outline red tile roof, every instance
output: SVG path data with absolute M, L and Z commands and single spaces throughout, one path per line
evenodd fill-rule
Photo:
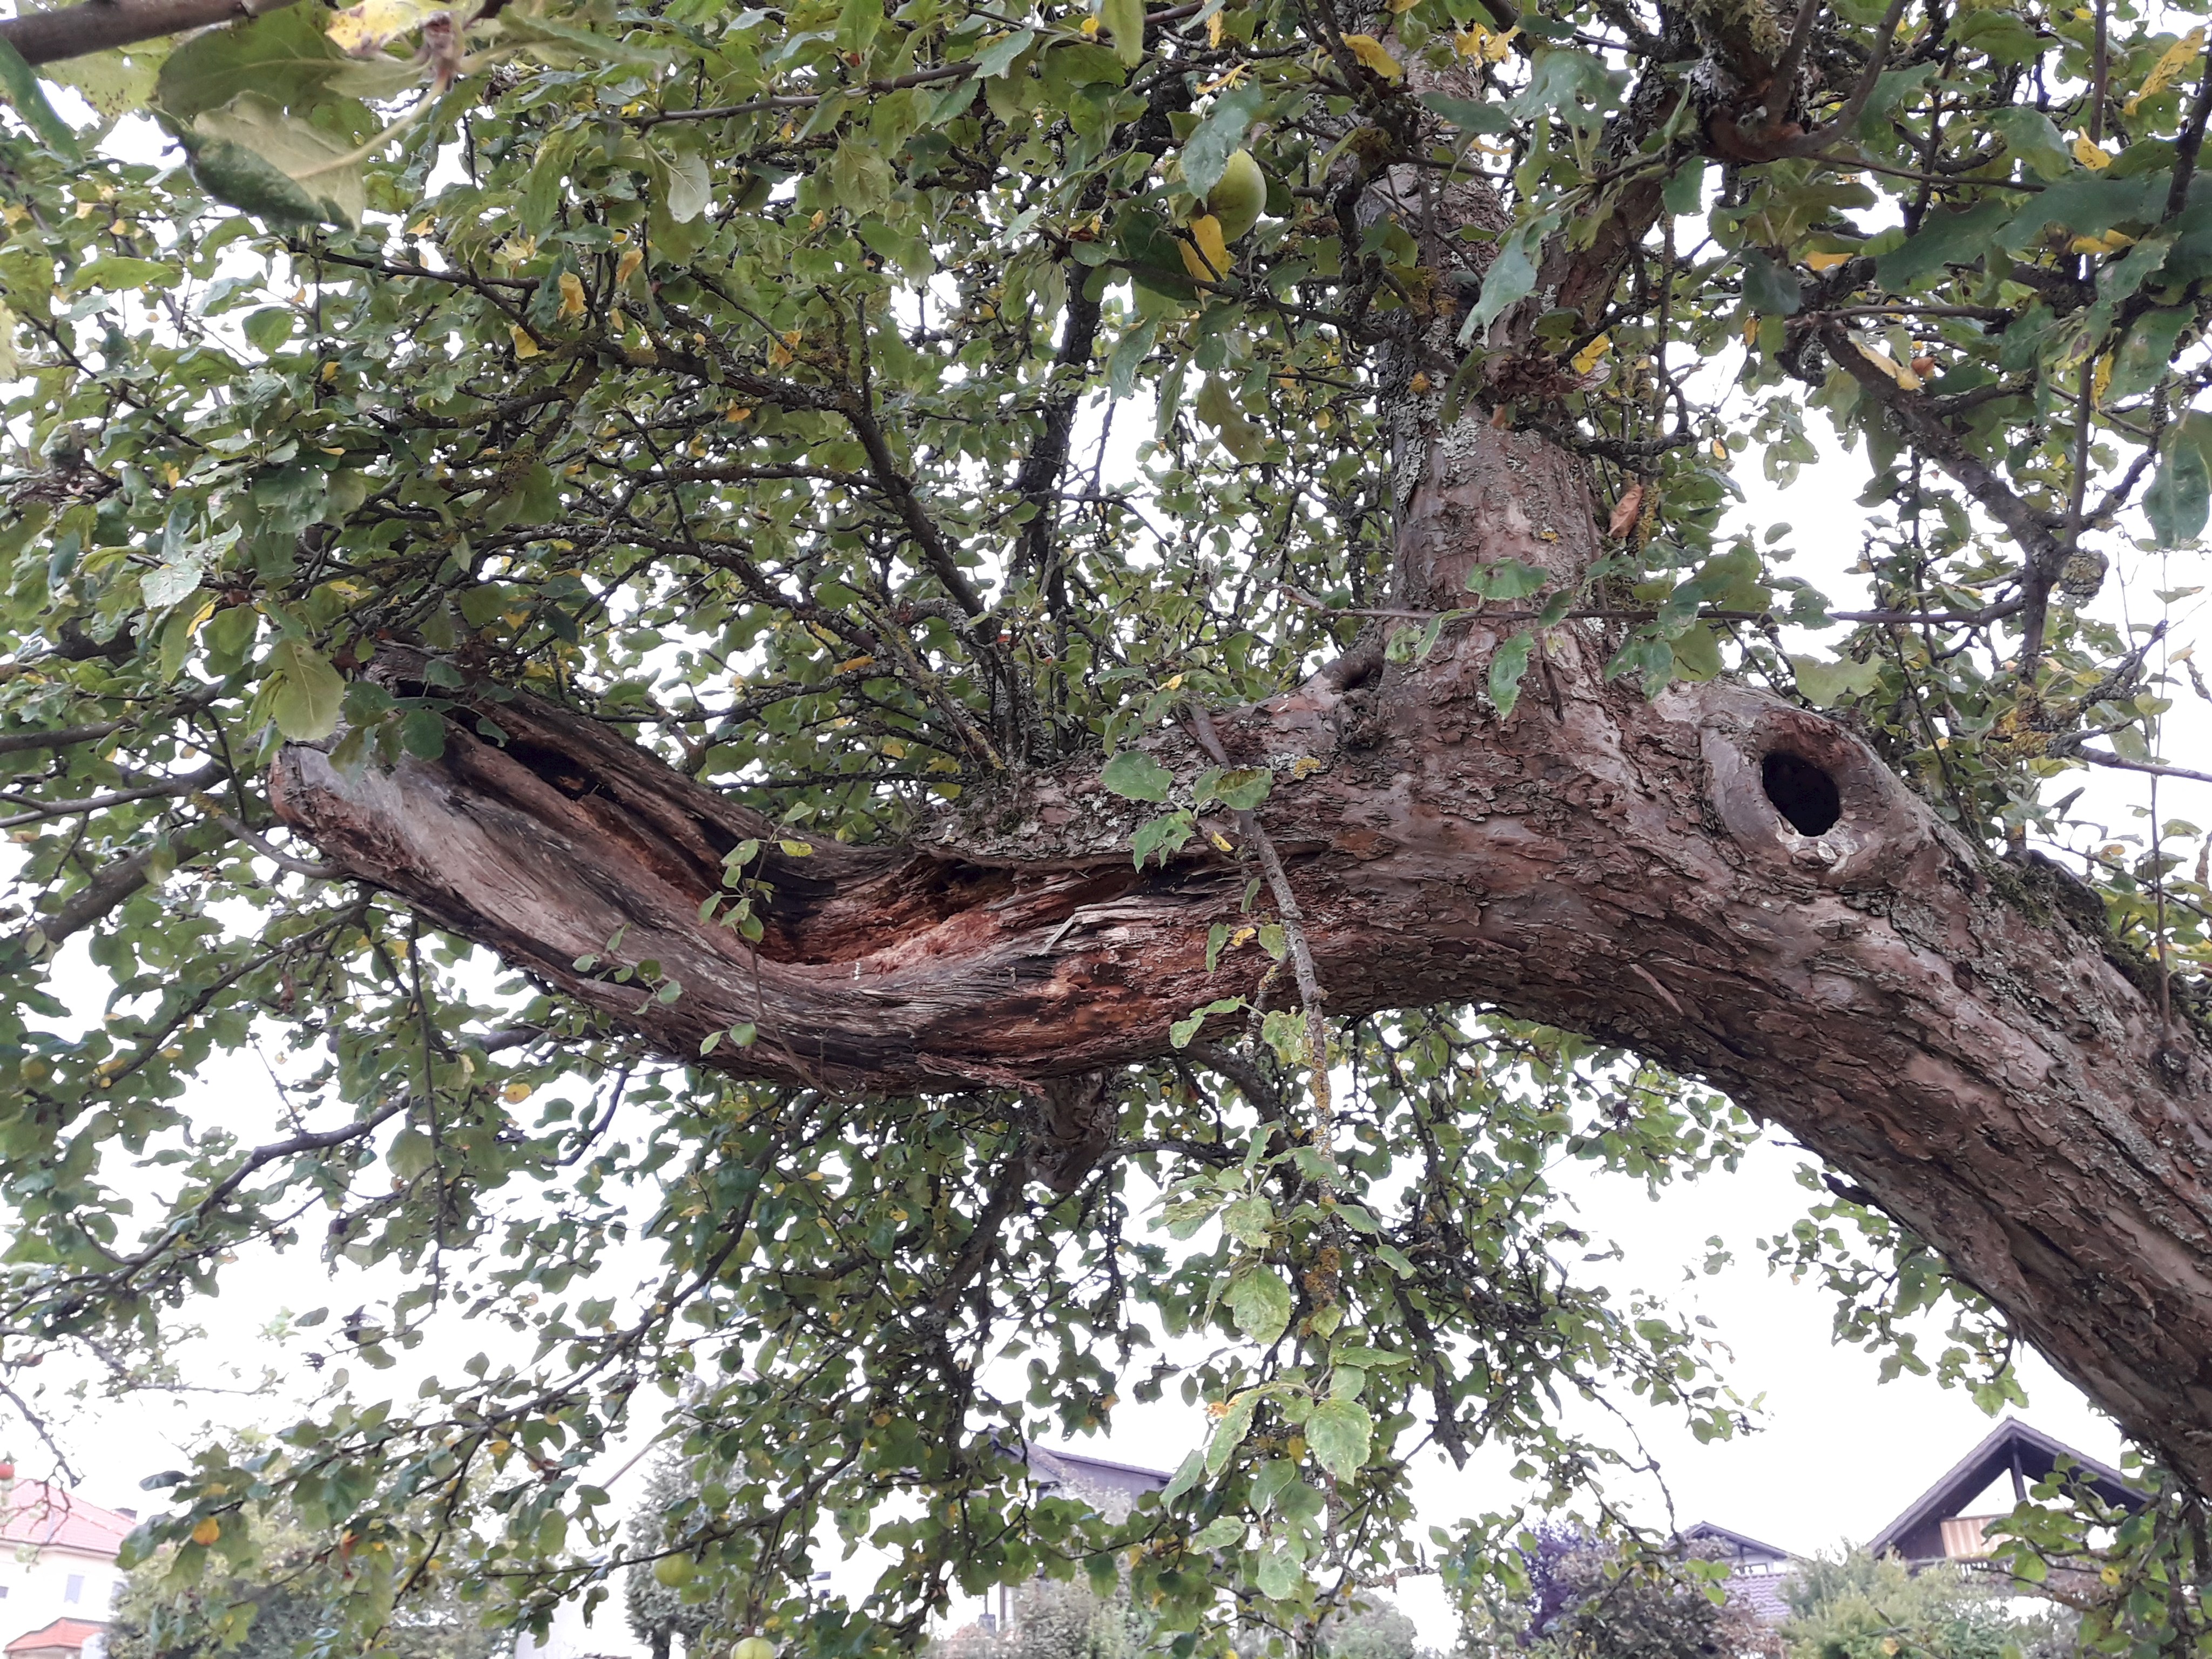
M 137 1523 L 131 1517 L 92 1504 L 41 1482 L 26 1480 L 15 1482 L 0 1510 L 0 1544 L 59 1547 L 112 1559 Z
M 41 1629 L 19 1637 L 6 1644 L 5 1652 L 9 1654 L 56 1649 L 77 1651 L 106 1628 L 103 1624 L 64 1617 Z

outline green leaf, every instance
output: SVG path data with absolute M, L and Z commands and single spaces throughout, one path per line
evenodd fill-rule
M 1242 1545 L 1249 1524 L 1241 1516 L 1223 1516 L 1212 1522 L 1190 1539 L 1190 1548 L 1208 1552 L 1222 1550 Z
M 1722 673 L 1724 665 L 1719 649 L 1718 635 L 1714 625 L 1700 622 L 1692 623 L 1670 641 L 1677 671 L 1681 678 L 1700 682 L 1709 680 Z
M 40 65 L 40 78 L 78 91 L 100 117 L 110 120 L 146 109 L 153 100 L 159 70 L 172 48 L 172 40 L 163 38 Z
M 1212 785 L 1212 799 L 1234 811 L 1249 811 L 1256 809 L 1267 799 L 1272 789 L 1273 774 L 1268 768 L 1260 767 L 1231 769 L 1222 773 Z
M 1024 28 L 1006 33 L 984 49 L 974 60 L 975 74 L 987 81 L 1005 76 L 1016 62 L 1035 43 L 1035 31 Z
M 1165 802 L 1175 782 L 1174 775 L 1143 750 L 1124 749 L 1106 762 L 1100 773 L 1100 781 L 1108 790 L 1127 799 L 1156 804 Z
M 1098 13 L 1103 27 L 1110 39 L 1118 58 L 1127 67 L 1133 69 L 1143 61 L 1144 50 L 1145 9 L 1142 0 L 1100 0 Z
M 890 201 L 894 183 L 890 164 L 876 147 L 863 137 L 853 137 L 841 142 L 821 178 L 830 203 L 856 218 L 875 211 Z
M 1203 200 L 1218 182 L 1228 158 L 1242 145 L 1244 135 L 1265 100 L 1265 88 L 1257 83 L 1246 83 L 1217 95 L 1206 116 L 1185 142 L 1178 159 L 1185 185 L 1194 195 Z
M 1502 136 L 1513 131 L 1513 120 L 1502 104 L 1467 100 L 1437 92 L 1423 94 L 1420 102 L 1460 131 L 1490 137 Z
M 283 737 L 295 742 L 314 742 L 327 737 L 336 729 L 345 690 L 343 679 L 325 659 L 301 640 L 281 640 L 270 652 L 267 681 L 270 714 Z
M 1662 190 L 1662 201 L 1669 214 L 1679 216 L 1699 213 L 1704 208 L 1704 189 L 1706 165 L 1703 158 L 1694 157 L 1679 165 Z
M 1489 695 L 1501 720 L 1510 715 L 1517 703 L 1521 682 L 1528 666 L 1534 641 L 1533 635 L 1522 631 L 1504 642 L 1492 653 L 1488 678 Z
M 91 260 L 74 273 L 66 287 L 70 293 L 100 291 L 133 291 L 173 288 L 181 280 L 184 273 L 175 263 L 118 255 L 107 255 Z
M 1242 1264 L 1232 1275 L 1225 1301 L 1239 1330 L 1250 1340 L 1267 1347 L 1277 1340 L 1287 1327 L 1294 1306 L 1290 1285 L 1277 1272 L 1255 1261 Z
M 419 1129 L 410 1127 L 400 1131 L 394 1138 L 387 1153 L 387 1161 L 395 1176 L 403 1182 L 413 1182 L 427 1172 L 435 1162 L 435 1150 L 429 1135 Z
M 1194 1449 L 1185 1456 L 1160 1496 L 1163 1507 L 1171 1505 L 1196 1486 L 1199 1480 L 1208 1473 L 1206 1454 Z
M 1196 826 L 1190 811 L 1179 811 L 1152 819 L 1139 827 L 1131 838 L 1134 866 L 1141 870 L 1146 860 L 1157 853 L 1161 853 L 1164 862 L 1164 851 L 1179 851 L 1195 835 Z
M 274 10 L 247 22 L 210 30 L 191 38 L 173 50 L 160 67 L 154 97 L 160 109 L 178 122 L 189 126 L 201 112 L 224 106 L 246 93 L 285 107 L 303 107 L 319 98 L 349 60 L 324 34 L 319 6 L 293 5 Z
M 712 181 L 704 157 L 696 153 L 687 153 L 670 161 L 665 200 L 669 217 L 679 224 L 691 222 L 707 210 L 712 204 Z
M 2019 159 L 2034 177 L 2045 180 L 2063 178 L 2075 166 L 2055 125 L 2043 111 L 2031 106 L 2017 106 L 1996 111 L 1990 118 L 1988 126 L 2003 140 L 2008 151 Z
M 1512 557 L 1494 563 L 1477 566 L 1468 573 L 1464 584 L 1468 591 L 1490 600 L 1509 600 L 1527 598 L 1538 592 L 1549 579 L 1548 573 Z
M 1541 247 L 1560 221 L 1556 210 L 1519 224 L 1507 237 L 1486 271 L 1477 305 L 1471 309 L 1457 338 L 1462 346 L 1474 344 L 1496 319 L 1533 291 L 1537 280 Z
M 1363 1345 L 1353 1344 L 1331 1348 L 1330 1356 L 1331 1364 L 1342 1364 L 1370 1370 L 1412 1364 L 1411 1356 L 1378 1349 Z
M 2171 371 L 2181 333 L 2190 325 L 2194 315 L 2192 309 L 2179 307 L 2154 310 L 2137 319 L 2114 357 L 2112 377 L 2105 394 L 2108 401 L 2148 393 Z
M 1966 265 L 1979 260 L 2014 210 L 2007 200 L 1993 194 L 1964 211 L 1932 212 L 1923 220 L 1920 231 L 1895 249 L 1877 258 L 1875 280 L 1882 288 L 1900 292 L 1953 264 Z
M 1206 1452 L 1205 1470 L 1209 1478 L 1220 1474 L 1249 1433 L 1263 1391 L 1258 1389 L 1249 1389 L 1232 1397 L 1226 1411 L 1217 1425 Z
M 2212 471 L 2208 471 L 2205 455 L 2195 442 L 2179 441 L 2179 434 L 2169 434 L 2157 472 L 2143 497 L 2143 509 L 2159 547 L 2174 548 L 2195 540 L 2203 531 L 2212 503 Z
M 1875 659 L 1860 662 L 1847 657 L 1832 662 L 1809 656 L 1791 655 L 1790 659 L 1799 690 L 1817 707 L 1835 707 L 1845 696 L 1863 696 L 1879 683 L 1880 664 Z
M 84 159 L 76 133 L 52 109 L 31 67 L 12 44 L 0 39 L 0 92 L 46 147 L 72 162 Z
M 1218 377 L 1209 377 L 1194 404 L 1198 416 L 1216 428 L 1223 444 L 1237 460 L 1248 463 L 1258 460 L 1264 453 L 1264 434 L 1242 413 L 1224 381 Z
M 1263 1195 L 1254 1194 L 1235 1200 L 1223 1207 L 1219 1216 L 1224 1231 L 1238 1242 L 1255 1249 L 1264 1248 L 1267 1244 L 1273 1219 L 1272 1206 Z
M 1215 1000 L 1192 1012 L 1188 1016 L 1170 1024 L 1170 1034 L 1171 1046 L 1177 1050 L 1183 1048 L 1194 1038 L 1206 1019 L 1215 1015 L 1234 1012 L 1245 1006 L 1245 1000 L 1238 996 Z
M 1366 1462 L 1370 1454 L 1373 1429 L 1372 1417 L 1365 1407 L 1353 1400 L 1334 1397 L 1318 1402 L 1304 1427 L 1309 1445 L 1319 1464 L 1340 1481 L 1351 1480 Z
M 1760 315 L 1785 317 L 1795 314 L 1802 306 L 1802 291 L 1794 272 L 1758 249 L 1746 249 L 1740 258 L 1743 269 L 1743 296 L 1751 311 Z
M 198 116 L 191 131 L 177 135 L 187 150 L 196 178 L 218 198 L 281 223 L 329 222 L 351 227 L 366 210 L 366 188 L 359 167 L 344 162 L 357 146 L 289 115 L 272 100 L 251 93 Z
M 446 727 L 444 720 L 435 710 L 427 708 L 416 708 L 407 712 L 400 720 L 400 740 L 407 753 L 419 759 L 434 761 L 441 757 L 446 748 Z
M 1261 1595 L 1273 1600 L 1285 1600 L 1294 1595 L 1304 1577 L 1303 1568 L 1297 1559 L 1280 1547 L 1261 1558 L 1256 1572 L 1256 1584 Z

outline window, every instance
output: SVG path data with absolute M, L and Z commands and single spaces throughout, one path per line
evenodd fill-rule
M 64 1588 L 64 1599 L 67 1603 L 76 1604 L 81 1601 L 86 1579 L 81 1575 L 71 1574 L 68 1577 Z

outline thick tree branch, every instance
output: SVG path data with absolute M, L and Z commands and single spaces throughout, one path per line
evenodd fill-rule
M 1216 722 L 1224 757 L 1278 770 L 1258 819 L 1281 854 L 1334 1016 L 1471 1000 L 1592 1034 L 1714 1083 L 1827 1157 L 1947 1256 L 2102 1404 L 2201 1481 L 2212 1482 L 2212 1407 L 2195 1381 L 2212 1332 L 2212 1054 L 2193 1024 L 2163 1024 L 2150 966 L 2131 960 L 2057 873 L 2000 864 L 1954 836 L 1858 738 L 1822 717 L 1725 681 L 1672 687 L 1654 702 L 1603 678 L 1604 641 L 1578 623 L 1547 635 L 1562 696 L 1558 714 L 1530 700 L 1503 723 L 1487 704 L 1487 656 L 1505 632 L 1478 618 L 1422 665 L 1349 692 L 1317 684 Z M 723 886 L 723 854 L 770 826 L 590 721 L 517 693 L 495 705 L 505 747 L 479 738 L 464 696 L 441 759 L 346 780 L 315 750 L 286 750 L 274 777 L 278 813 L 342 866 L 551 981 L 672 1057 L 750 1073 L 852 1091 L 1017 1085 L 1164 1056 L 1170 1024 L 1218 995 L 1254 992 L 1269 964 L 1253 949 L 1206 963 L 1208 927 L 1239 917 L 1243 872 L 1201 837 L 1164 867 L 1132 868 L 1127 837 L 1153 811 L 1103 790 L 1088 766 L 1003 780 L 902 848 L 819 844 L 799 858 L 767 843 L 758 951 L 699 911 Z M 1569 456 L 1476 421 L 1439 438 L 1401 531 L 1401 560 L 1435 592 L 1462 592 L 1468 565 L 1512 556 L 1570 578 L 1602 547 Z M 1781 753 L 1833 782 L 1834 822 L 1801 831 L 1767 786 L 1766 757 Z M 1210 758 L 1170 728 L 1152 750 L 1186 788 Z M 611 975 L 648 957 L 682 987 L 672 1003 Z M 406 690 L 407 653 L 376 659 Z
M 83 56 L 191 29 L 264 15 L 293 3 L 295 0 L 92 0 L 88 3 L 48 11 L 30 11 L 0 22 L 0 39 L 13 46 L 27 62 L 34 65 Z

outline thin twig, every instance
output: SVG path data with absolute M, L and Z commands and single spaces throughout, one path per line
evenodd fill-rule
M 1238 831 L 1255 847 L 1283 926 L 1301 999 L 1306 1012 L 1312 1090 L 1316 1114 L 1316 1144 L 1325 1157 L 1333 1157 L 1333 1115 L 1323 1006 L 1325 994 L 1319 982 L 1300 910 L 1278 852 L 1252 811 L 1237 810 L 1233 815 Z M 1217 764 L 1227 769 L 1231 763 L 1207 711 L 1194 698 L 1191 706 L 1200 744 Z

